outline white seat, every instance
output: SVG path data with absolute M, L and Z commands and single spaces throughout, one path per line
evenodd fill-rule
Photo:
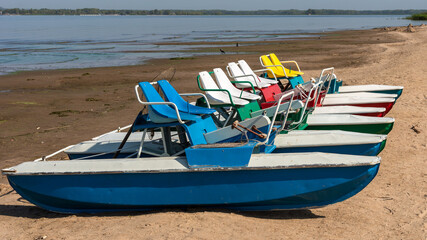
M 214 74 L 218 85 L 221 89 L 225 89 L 229 91 L 232 96 L 241 98 L 249 100 L 258 100 L 262 98 L 258 95 L 254 94 L 241 90 L 237 89 L 230 81 L 224 71 L 220 68 L 215 68 L 214 70 Z
M 278 83 L 278 81 L 276 80 L 269 79 L 261 77 L 256 76 L 256 75 L 250 67 L 245 60 L 240 60 L 239 59 L 238 64 L 242 70 L 245 76 L 246 75 L 252 75 L 258 78 L 261 82 L 273 85 Z
M 230 98 L 227 92 L 223 91 L 207 91 L 205 92 L 210 104 L 213 105 L 227 104 L 231 104 Z M 201 83 L 203 88 L 206 89 L 212 90 L 213 89 L 219 89 L 209 73 L 205 71 L 199 73 Z M 242 106 L 247 104 L 250 102 L 249 101 L 236 97 L 231 96 L 231 98 L 234 104 Z
M 228 63 L 228 69 L 231 71 L 231 75 L 235 78 L 236 81 L 247 81 L 252 83 L 254 87 L 261 88 L 265 88 L 270 86 L 270 84 L 262 82 L 258 79 L 258 77 L 253 75 L 249 76 L 243 76 L 245 75 L 242 70 L 236 63 L 232 62 Z M 237 83 L 236 86 L 240 88 L 250 88 L 251 86 L 250 84 L 246 83 Z

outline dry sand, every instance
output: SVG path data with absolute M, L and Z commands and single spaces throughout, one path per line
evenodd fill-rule
M 297 60 L 306 73 L 305 77 L 318 75 L 323 67 L 335 66 L 337 75 L 349 85 L 374 83 L 405 86 L 404 92 L 388 116 L 397 118 L 385 149 L 381 154 L 382 161 L 379 173 L 370 185 L 359 194 L 343 202 L 322 208 L 296 211 L 242 212 L 223 210 L 214 211 L 203 209 L 182 209 L 154 212 L 130 212 L 100 215 L 65 215 L 48 212 L 28 203 L 12 190 L 3 175 L 0 181 L 0 239 L 134 239 L 354 239 L 426 239 L 426 217 L 427 213 L 426 194 L 426 131 L 427 89 L 426 85 L 427 67 L 427 27 L 416 27 L 414 33 L 391 29 L 378 29 L 363 31 L 336 32 L 306 40 L 277 42 L 267 44 L 223 49 L 227 51 L 253 52 L 247 55 L 231 54 L 198 57 L 176 60 L 165 59 L 152 61 L 147 64 L 138 66 L 27 72 L 0 77 L 0 168 L 9 167 L 24 161 L 32 160 L 68 145 L 73 144 L 130 123 L 140 108 L 134 99 L 133 86 L 139 81 L 150 81 L 160 72 L 171 67 L 176 69 L 172 84 L 181 92 L 197 91 L 195 78 L 198 71 L 225 66 L 227 62 L 245 58 L 253 67 L 259 67 L 258 56 L 263 53 L 274 52 L 281 58 Z

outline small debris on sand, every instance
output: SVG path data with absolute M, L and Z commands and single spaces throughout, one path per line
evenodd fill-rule
M 412 126 L 411 129 L 412 130 L 417 134 L 418 134 L 422 131 L 418 130 L 415 126 Z

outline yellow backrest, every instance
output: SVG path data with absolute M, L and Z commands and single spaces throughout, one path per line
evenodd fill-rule
M 270 66 L 274 65 L 270 60 L 270 58 L 266 55 L 262 55 L 261 58 L 262 61 L 265 66 Z M 283 70 L 279 69 L 275 67 L 266 67 L 267 69 L 271 69 L 277 77 L 278 76 L 282 76 L 283 74 Z M 270 78 L 274 78 L 273 74 L 269 71 L 267 71 L 268 77 Z
M 274 53 L 270 53 L 269 55 L 271 60 L 274 66 L 275 65 L 282 65 L 282 64 L 275 54 Z
M 296 70 L 290 70 L 284 67 L 286 74 L 289 77 L 295 77 L 301 75 L 303 75 L 303 73 Z M 282 64 L 278 58 L 274 53 L 270 53 L 270 57 L 273 64 L 274 65 L 282 65 Z M 280 69 L 282 70 L 281 72 L 283 73 L 283 68 Z

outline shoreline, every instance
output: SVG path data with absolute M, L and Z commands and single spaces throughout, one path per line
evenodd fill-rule
M 5 168 L 46 155 L 63 147 L 83 141 L 132 122 L 141 108 L 134 97 L 133 86 L 140 81 L 152 81 L 161 72 L 166 79 L 173 77 L 171 84 L 180 92 L 198 92 L 196 76 L 199 71 L 210 70 L 216 67 L 225 68 L 228 62 L 244 59 L 255 69 L 261 68 L 258 57 L 262 54 L 273 52 L 282 60 L 296 60 L 304 73 L 305 80 L 318 75 L 323 68 L 334 66 L 337 75 L 346 85 L 359 84 L 376 84 L 401 85 L 405 87 L 403 94 L 387 116 L 396 118 L 394 129 L 388 136 L 387 146 L 381 154 L 382 160 L 378 175 L 368 187 L 350 199 L 340 203 L 317 209 L 294 211 L 246 212 L 200 209 L 178 209 L 150 212 L 138 212 L 97 215 L 63 215 L 45 211 L 19 198 L 18 194 L 12 191 L 3 175 L 0 180 L 0 237 L 6 239 L 33 239 L 46 235 L 47 239 L 116 238 L 179 238 L 201 239 L 221 238 L 234 239 L 239 238 L 280 239 L 284 236 L 297 239 L 368 239 L 423 239 L 427 212 L 425 201 L 425 171 L 421 166 L 425 165 L 427 114 L 424 110 L 426 87 L 424 83 L 426 74 L 427 27 L 415 27 L 415 32 L 405 32 L 406 28 L 360 30 L 336 32 L 324 37 L 298 41 L 286 40 L 265 45 L 243 47 L 251 54 L 226 54 L 207 56 L 196 56 L 190 59 L 156 59 L 142 65 L 131 66 L 22 72 L 17 74 L 0 76 L 0 90 L 7 89 L 11 92 L 0 92 L 0 167 Z M 233 47 L 222 49 L 232 53 Z M 412 128 L 419 129 L 418 134 Z
M 265 39 L 261 41 L 192 41 L 183 41 L 153 42 L 148 44 L 160 46 L 188 46 L 189 48 L 178 49 L 171 51 L 174 53 L 186 55 L 185 56 L 167 57 L 155 57 L 143 60 L 138 60 L 131 64 L 84 67 L 56 68 L 20 70 L 13 71 L 0 74 L 0 77 L 20 74 L 30 72 L 37 74 L 37 72 L 63 71 L 72 70 L 96 69 L 121 67 L 140 66 L 145 65 L 154 60 L 178 60 L 193 59 L 197 57 L 203 57 L 219 55 L 218 49 L 222 48 L 230 50 L 229 55 L 237 55 L 235 54 L 249 55 L 254 53 L 253 47 L 265 45 L 269 45 L 281 43 L 288 41 L 310 41 L 322 38 L 327 38 L 334 35 L 349 32 L 359 31 L 363 32 L 368 31 L 382 30 L 391 31 L 404 31 L 407 26 L 394 26 L 390 27 L 380 27 L 368 29 L 359 29 L 355 30 L 351 29 L 343 30 L 335 30 L 319 32 L 305 32 L 283 33 L 274 34 L 270 32 L 264 35 L 279 36 L 290 36 L 288 37 L 276 40 L 269 40 Z M 122 53 L 130 52 L 128 53 L 170 53 L 170 50 L 131 50 Z M 419 25 L 415 25 L 414 27 L 421 27 L 425 25 L 424 23 Z M 245 47 L 252 50 L 245 52 Z M 235 47 L 237 42 L 239 43 L 239 48 Z M 190 47 L 200 45 L 205 47 Z M 305 37 L 297 37 L 303 35 Z
M 257 46 L 280 44 L 289 41 L 310 41 L 319 39 L 323 37 L 328 37 L 347 32 L 362 31 L 361 32 L 384 29 L 382 28 L 372 28 L 374 29 L 354 30 L 345 30 L 322 32 L 308 32 L 294 33 L 272 34 L 265 34 L 268 35 L 281 35 L 285 36 L 300 35 L 314 35 L 312 36 L 304 37 L 286 38 L 277 40 L 247 41 L 239 42 L 239 47 L 236 47 L 236 41 L 222 41 L 218 42 L 212 41 L 210 42 L 206 41 L 172 42 L 153 42 L 152 45 L 167 46 L 184 46 L 205 45 L 206 47 L 184 49 L 173 51 L 177 53 L 194 53 L 192 55 L 181 57 L 166 57 L 152 58 L 145 60 L 140 60 L 139 63 L 135 62 L 134 64 L 91 67 L 86 67 L 43 69 L 18 70 L 10 72 L 6 72 L 5 74 L 0 74 L 0 78 L 9 76 L 30 73 L 38 74 L 40 72 L 64 71 L 73 70 L 81 71 L 93 69 L 101 69 L 114 68 L 138 66 L 142 66 L 148 64 L 152 61 L 158 60 L 160 61 L 193 59 L 197 57 L 206 57 L 220 55 L 219 48 L 223 48 L 228 51 L 228 55 L 249 55 L 254 53 L 253 49 Z M 167 50 L 143 50 L 141 51 L 131 51 L 134 52 L 158 53 L 167 52 L 171 52 Z M 396 26 L 388 28 L 403 28 L 400 26 Z M 252 51 L 245 52 L 245 49 L 251 49 Z
M 4 64 L 0 68 L 2 76 L 22 71 L 37 71 L 61 69 L 75 69 L 91 67 L 112 67 L 117 66 L 140 65 L 151 59 L 176 58 L 184 58 L 201 55 L 214 55 L 219 54 L 219 48 L 226 47 L 235 54 L 244 52 L 244 45 L 251 45 L 255 46 L 287 41 L 298 41 L 328 36 L 338 32 L 370 30 L 371 27 L 393 24 L 397 26 L 409 24 L 409 20 L 398 20 L 394 17 L 390 19 L 380 16 L 381 21 L 375 24 L 362 25 L 362 23 L 356 24 L 357 19 L 349 20 L 350 25 L 334 24 L 329 28 L 323 27 L 323 20 L 311 22 L 322 22 L 313 27 L 307 27 L 297 24 L 293 27 L 287 27 L 286 30 L 274 27 L 264 28 L 260 31 L 253 31 L 246 27 L 236 24 L 224 29 L 215 28 L 213 32 L 205 31 L 199 27 L 192 31 L 181 30 L 178 32 L 174 31 L 166 33 L 137 35 L 138 29 L 120 32 L 131 37 L 123 38 L 108 37 L 100 39 L 94 35 L 87 36 L 86 40 L 69 36 L 65 33 L 56 35 L 61 36 L 65 34 L 65 38 L 52 36 L 50 40 L 39 36 L 31 40 L 18 33 L 18 37 L 14 43 L 2 38 L 5 44 L 3 59 Z M 343 22 L 339 16 L 335 20 L 328 17 L 325 21 Z M 284 23 L 289 21 L 296 22 L 302 22 L 297 18 L 293 20 L 279 20 Z M 96 21 L 89 21 L 91 24 L 89 29 L 96 27 Z M 53 30 L 43 32 L 42 36 L 49 36 Z M 14 34 L 14 29 L 2 28 L 4 31 L 8 31 Z M 230 29 L 236 28 L 241 30 L 234 33 Z M 120 23 L 137 21 L 135 20 L 119 21 Z M 269 19 L 264 17 L 264 22 L 269 23 Z M 239 42 L 239 48 L 232 48 Z M 256 22 L 259 20 L 252 20 L 248 22 Z M 14 21 L 8 21 L 13 25 Z M 57 25 L 54 29 L 59 30 Z M 116 22 L 114 19 L 109 22 Z M 184 23 L 178 20 L 179 24 Z

